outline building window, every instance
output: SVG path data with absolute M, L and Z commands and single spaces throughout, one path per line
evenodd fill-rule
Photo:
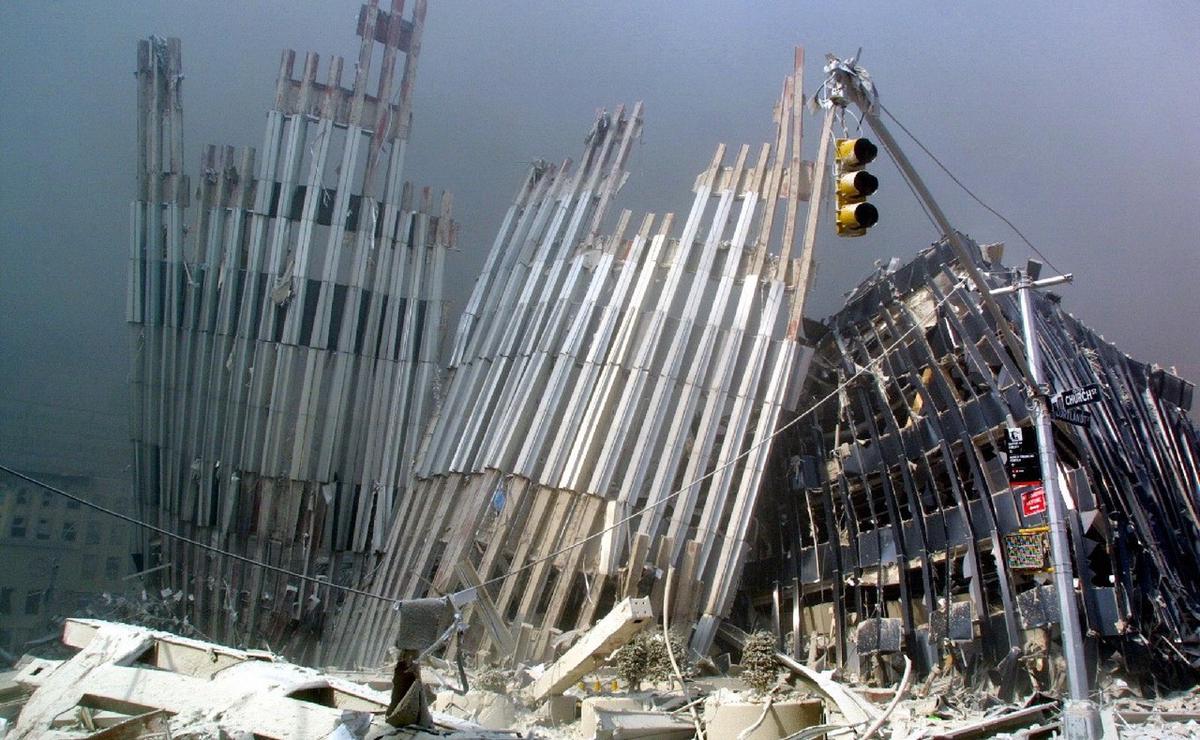
M 27 592 L 24 611 L 26 615 L 34 615 L 38 614 L 40 608 L 42 597 L 42 590 L 31 590 Z
M 62 529 L 62 540 L 68 542 L 75 542 L 77 535 L 77 523 L 73 521 L 64 521 Z
M 18 492 L 16 502 L 19 505 L 27 505 L 30 500 L 29 490 L 26 488 L 21 488 Z
M 10 536 L 13 538 L 25 538 L 27 529 L 27 521 L 25 517 L 17 516 L 12 519 L 10 530 Z
M 0 647 L 7 648 L 11 647 L 12 637 L 11 630 L 2 628 L 0 628 Z
M 118 523 L 114 523 L 109 530 L 110 531 L 109 544 L 122 544 L 122 536 L 124 529 L 122 524 Z
M 49 540 L 51 537 L 50 520 L 46 517 L 39 517 L 35 537 L 39 540 Z
M 48 507 L 52 506 L 54 499 L 52 492 L 48 491 L 43 491 L 41 499 L 41 503 L 42 507 Z
M 82 578 L 90 582 L 96 578 L 97 574 L 97 559 L 85 555 L 81 561 L 81 574 Z
M 101 529 L 99 523 L 95 521 L 90 521 L 87 523 L 86 538 L 86 543 L 90 545 L 98 545 L 101 541 Z
M 0 489 L 0 506 L 6 501 L 8 491 L 5 489 Z
M 11 605 L 13 590 L 11 587 L 2 587 L 0 590 L 0 614 L 11 614 Z
M 109 557 L 106 559 L 105 572 L 105 578 L 110 581 L 118 579 L 119 573 L 119 557 Z

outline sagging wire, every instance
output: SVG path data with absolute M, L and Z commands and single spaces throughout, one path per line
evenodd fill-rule
M 607 527 L 522 566 L 481 582 L 476 589 L 500 582 L 506 578 L 544 563 L 621 527 L 650 510 L 671 501 L 702 482 L 735 465 L 761 446 L 771 443 L 779 435 L 809 416 L 826 403 L 840 395 L 852 383 L 881 361 L 913 332 L 921 326 L 921 322 L 916 322 L 865 366 L 860 367 L 842 383 L 793 419 L 778 428 L 761 441 L 752 445 L 733 458 L 701 476 L 685 484 L 669 494 L 646 505 Z M 936 302 L 930 313 L 931 317 L 959 290 L 967 284 L 969 278 L 963 277 Z
M 0 470 L 34 485 L 78 503 L 89 508 L 166 537 L 257 567 L 319 586 L 327 587 L 391 603 L 397 600 L 367 591 L 334 583 L 320 578 L 282 568 L 207 544 L 105 507 L 20 472 L 6 465 L 0 464 Z
M 798 415 L 728 461 L 682 486 L 666 496 L 640 508 L 609 526 L 517 568 L 483 581 L 474 587 L 447 595 L 454 603 L 458 597 L 500 581 L 551 560 L 621 527 L 650 510 L 671 501 L 702 482 L 735 465 L 760 447 L 771 443 L 778 436 L 812 414 L 826 403 L 840 396 L 848 386 L 879 363 L 917 329 L 921 327 L 921 321 L 915 323 L 866 365 L 860 367 L 835 388 Z M 184 543 L 254 566 L 311 584 L 384 602 L 396 606 L 400 599 L 340 584 L 270 564 L 199 541 L 100 505 L 18 471 L 1 463 L 0 470 L 41 488 L 128 523 Z M 967 284 L 968 279 L 963 277 L 937 301 L 930 312 L 931 317 L 958 291 Z
M 971 190 L 956 176 L 899 120 L 887 108 L 880 104 L 879 108 L 948 176 L 951 180 L 979 205 L 1006 224 L 1019 238 L 1053 270 L 1060 274 L 1064 274 L 1041 250 L 1037 248 L 1013 222 L 998 211 L 985 202 Z

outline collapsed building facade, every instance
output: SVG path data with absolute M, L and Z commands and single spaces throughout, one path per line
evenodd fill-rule
M 318 57 L 285 52 L 261 152 L 209 146 L 202 155 L 196 209 L 183 168 L 179 41 L 151 39 L 139 45 L 139 179 L 132 220 L 129 320 L 133 327 L 135 483 L 145 520 L 239 557 L 214 554 L 167 536 L 145 542 L 146 562 L 204 633 L 236 645 L 266 638 L 298 660 L 373 666 L 385 659 L 399 600 L 469 591 L 467 646 L 512 661 L 537 662 L 555 656 L 559 635 L 588 628 L 624 597 L 642 596 L 692 633 L 691 648 L 706 653 L 722 620 L 754 621 L 736 600 L 769 605 L 794 657 L 859 668 L 870 655 L 905 652 L 926 670 L 951 654 L 961 665 L 1012 668 L 1049 638 L 1057 619 L 1039 514 L 1024 514 L 1003 467 L 1007 430 L 1031 424 L 1023 372 L 944 244 L 865 282 L 823 327 L 804 319 L 833 115 L 825 112 L 815 164 L 802 161 L 801 57 L 775 110 L 776 140 L 757 149 L 720 147 L 695 183 L 693 207 L 683 219 L 614 209 L 643 120 L 641 104 L 597 116 L 578 163 L 533 163 L 501 225 L 453 337 L 443 379 L 443 264 L 456 236 L 448 199 L 414 192 L 401 177 L 425 4 L 381 10 L 372 0 L 359 15 L 360 52 L 351 88 L 342 88 L 340 57 L 318 82 Z M 1098 384 L 1104 399 L 1085 426 L 1058 425 L 1056 434 L 1084 615 L 1093 651 L 1118 649 L 1138 665 L 1162 656 L 1190 668 L 1200 606 L 1197 435 L 1188 417 L 1192 387 L 1172 374 L 1132 361 L 1044 297 L 1035 304 L 1047 368 L 1058 390 Z M 258 567 L 241 557 L 323 580 L 323 586 Z M 1001 285 L 1003 269 L 976 250 L 975 259 Z M 1020 323 L 1014 300 L 1000 300 L 1007 322 Z
M 141 41 L 138 48 L 138 195 L 133 205 L 128 317 L 133 329 L 135 488 L 145 521 L 236 555 L 342 585 L 362 579 L 367 552 L 379 548 L 417 447 L 421 424 L 432 408 L 442 333 L 444 259 L 455 238 L 448 194 L 436 201 L 427 189 L 417 194 L 402 176 L 425 8 L 423 0 L 403 19 L 401 1 L 384 11 L 372 0 L 359 14 L 360 53 L 348 88 L 343 85 L 343 59 L 335 56 L 319 79 L 319 56 L 308 52 L 297 75 L 295 51 L 284 51 L 262 150 L 208 146 L 202 153 L 195 205 L 182 161 L 181 53 L 178 39 Z M 155 537 L 144 544 L 145 563 L 172 592 L 188 595 L 182 607 L 202 632 L 232 644 L 258 644 L 263 637 L 301 657 L 322 630 L 330 589 L 188 545 L 172 537 Z
M 795 655 L 871 673 L 873 656 L 904 652 L 927 670 L 949 656 L 964 670 L 1000 668 L 1002 686 L 1025 656 L 1045 658 L 1059 618 L 1054 585 L 1049 582 L 1045 517 L 1006 476 L 1005 453 L 1009 428 L 1031 429 L 1030 401 L 1017 366 L 948 245 L 941 242 L 898 269 L 882 269 L 852 292 L 843 310 L 827 320 L 798 404 L 803 411 L 775 441 L 747 594 L 773 612 Z M 1052 392 L 1098 385 L 1099 400 L 1086 416 L 1055 422 L 1054 434 L 1083 622 L 1091 660 L 1116 657 L 1130 670 L 1156 670 L 1158 680 L 1192 672 L 1200 662 L 1200 480 L 1197 466 L 1200 438 L 1188 417 L 1194 387 L 1171 373 L 1132 359 L 1063 310 L 1057 295 L 1034 293 L 1036 331 Z M 995 245 L 973 254 L 997 289 L 1010 277 Z M 1021 314 L 1015 297 L 998 297 L 1005 319 L 1020 328 Z
M 788 378 L 802 372 L 807 353 L 797 341 L 818 213 L 807 192 L 819 192 L 825 162 L 810 170 L 801 161 L 800 56 L 776 110 L 777 140 L 754 151 L 744 145 L 730 162 L 723 144 L 695 183 L 693 207 L 680 227 L 671 214 L 634 220 L 627 210 L 605 231 L 606 210 L 625 177 L 624 163 L 641 125 L 641 105 L 601 115 L 591 129 L 579 166 L 534 164 L 506 218 L 458 327 L 446 395 L 417 463 L 417 481 L 395 522 L 372 590 L 395 600 L 473 589 L 479 646 L 509 660 L 537 662 L 551 656 L 557 634 L 588 627 L 623 597 L 646 595 L 684 625 L 697 623 L 694 645 L 704 652 L 732 601 L 744 561 L 746 535 Z M 329 648 L 334 663 L 371 664 L 381 659 L 396 617 L 388 604 L 351 596 Z M 670 585 L 664 576 L 669 569 L 679 573 Z

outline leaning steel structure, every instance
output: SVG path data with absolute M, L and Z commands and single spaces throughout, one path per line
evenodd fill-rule
M 754 620 L 752 602 L 773 617 L 788 650 L 803 660 L 872 674 L 879 657 L 904 653 L 926 670 L 950 663 L 978 681 L 988 670 L 1008 692 L 1022 673 L 1041 686 L 1053 685 L 1059 608 L 1047 572 L 1045 516 L 1005 472 L 1009 429 L 1030 429 L 1029 395 L 1016 365 L 949 246 L 943 241 L 902 266 L 881 269 L 851 293 L 844 308 L 812 333 L 815 355 L 797 407 L 805 412 L 776 438 L 758 520 L 762 526 L 739 620 Z M 1058 295 L 1035 295 L 1035 328 L 1052 391 L 1098 386 L 1100 399 L 1087 416 L 1054 423 L 1061 487 L 1064 492 L 1080 609 L 1092 667 L 1107 659 L 1164 681 L 1200 667 L 1200 440 L 1189 416 L 1194 387 L 1170 372 L 1132 359 L 1065 311 Z M 998 245 L 972 246 L 976 263 L 996 289 L 1009 278 Z M 998 298 L 1005 319 L 1019 328 L 1022 316 L 1015 297 Z
M 747 533 L 775 423 L 784 405 L 787 379 L 803 368 L 809 353 L 798 341 L 819 207 L 825 164 L 825 146 L 815 166 L 802 162 L 802 54 L 775 110 L 776 141 L 756 149 L 743 145 L 730 160 L 723 144 L 695 182 L 693 206 L 680 226 L 671 214 L 634 220 L 627 210 L 606 229 L 606 213 L 626 176 L 625 161 L 642 125 L 641 104 L 600 115 L 589 131 L 579 165 L 533 165 L 504 221 L 457 329 L 445 399 L 416 464 L 417 481 L 392 526 L 387 549 L 370 587 L 393 600 L 471 590 L 477 601 L 467 613 L 477 618 L 468 649 L 485 650 L 502 660 L 539 662 L 554 655 L 556 635 L 588 628 L 625 596 L 648 596 L 657 609 L 671 609 L 681 626 L 697 624 L 692 646 L 706 651 L 733 599 L 744 561 Z M 381 660 L 396 618 L 389 604 L 352 596 L 329 646 L 329 658 L 340 664 L 372 665 Z M 826 114 L 820 140 L 827 141 L 832 118 Z
M 143 517 L 161 527 L 231 553 L 341 585 L 359 581 L 373 548 L 380 549 L 399 496 L 408 482 L 423 420 L 433 408 L 444 310 L 443 264 L 455 237 L 450 197 L 415 191 L 402 178 L 417 63 L 426 9 L 424 0 L 417 0 L 406 19 L 401 0 L 384 10 L 371 0 L 359 14 L 360 53 L 346 82 L 343 59 L 335 56 L 320 75 L 318 54 L 307 53 L 297 71 L 295 51 L 284 51 L 261 150 L 209 146 L 203 150 L 194 202 L 184 167 L 179 39 L 149 39 L 138 43 L 138 180 L 132 215 L 128 317 L 133 333 L 133 396 L 134 480 Z M 315 642 L 338 592 L 156 535 L 144 542 L 145 563 L 173 593 L 187 595 L 181 606 L 201 631 L 225 642 L 258 645 L 264 639 L 302 660 Z

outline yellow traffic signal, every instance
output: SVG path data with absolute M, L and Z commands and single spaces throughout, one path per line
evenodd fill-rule
M 872 141 L 865 138 L 835 139 L 836 179 L 835 183 L 836 209 L 835 223 L 838 235 L 848 237 L 861 236 L 878 221 L 878 212 L 875 206 L 865 201 L 878 187 L 878 179 L 863 168 L 877 157 L 878 150 Z
M 836 139 L 835 143 L 836 149 L 835 157 L 839 164 L 844 164 L 849 167 L 862 167 L 874 160 L 878 152 L 877 147 L 869 139 L 863 138 L 853 139 Z

